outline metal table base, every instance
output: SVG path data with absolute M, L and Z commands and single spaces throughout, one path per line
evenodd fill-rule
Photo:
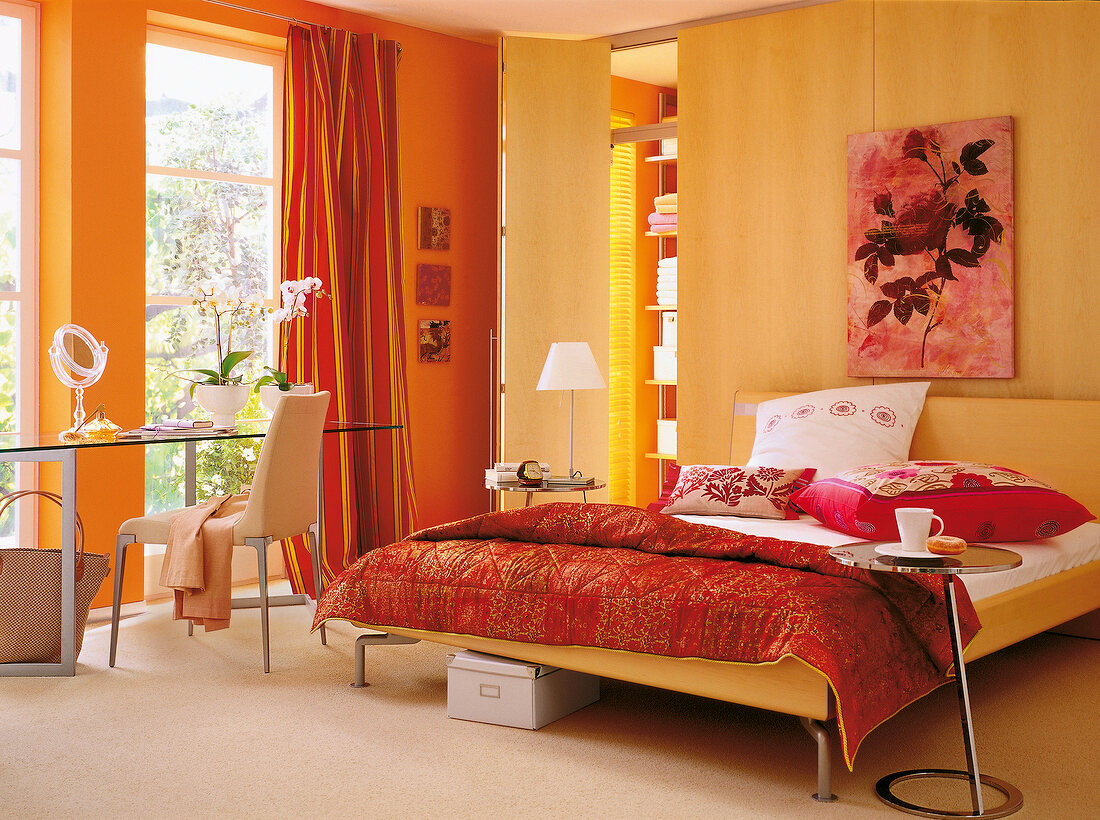
M 919 816 L 938 818 L 1000 818 L 1012 814 L 1023 806 L 1023 795 L 1016 787 L 1006 782 L 988 775 L 979 775 L 981 783 L 1002 794 L 1006 800 L 996 807 L 983 807 L 980 812 L 970 812 L 926 807 L 911 803 L 895 795 L 891 788 L 896 784 L 916 779 L 951 779 L 971 781 L 970 773 L 962 770 L 946 769 L 918 769 L 898 772 L 881 778 L 876 784 L 876 795 L 885 803 L 899 810 Z
M 1016 787 L 1004 781 L 980 773 L 978 766 L 971 711 L 954 584 L 955 574 L 942 575 L 960 712 L 968 770 L 934 769 L 907 770 L 882 777 L 876 784 L 876 794 L 885 803 L 908 813 L 933 818 L 967 817 L 974 818 L 1000 818 L 1016 812 L 1023 806 L 1023 795 Z M 969 782 L 973 810 L 969 812 L 937 809 L 909 803 L 893 794 L 892 788 L 895 784 L 917 779 L 937 779 L 961 779 Z M 991 787 L 1005 796 L 1005 801 L 997 807 L 985 808 L 981 784 Z

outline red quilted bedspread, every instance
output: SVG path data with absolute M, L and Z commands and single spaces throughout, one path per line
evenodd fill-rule
M 826 675 L 835 693 L 844 755 L 849 767 L 864 736 L 884 719 L 946 681 L 951 659 L 941 580 L 934 577 L 869 572 L 841 566 L 828 557 L 828 547 L 755 536 L 692 523 L 636 508 L 601 504 L 555 503 L 484 515 L 418 532 L 401 542 L 369 552 L 338 577 L 320 599 L 313 627 L 333 618 L 382 627 L 396 626 L 552 645 L 584 645 L 678 657 L 697 657 L 753 664 L 773 662 L 792 654 Z M 964 644 L 977 632 L 980 623 L 964 589 L 957 585 Z

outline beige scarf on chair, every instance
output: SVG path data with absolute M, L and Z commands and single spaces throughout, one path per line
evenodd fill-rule
M 171 518 L 167 546 L 160 579 L 161 586 L 174 589 L 174 619 L 188 619 L 210 631 L 228 627 L 231 610 L 233 528 L 243 514 L 248 497 L 247 493 L 229 496 L 217 496 L 195 506 L 184 509 Z

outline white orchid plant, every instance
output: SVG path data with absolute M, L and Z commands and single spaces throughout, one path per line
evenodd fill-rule
M 252 350 L 232 350 L 232 339 L 235 320 L 253 318 L 266 312 L 259 295 L 243 296 L 235 286 L 221 292 L 212 286 L 208 288 L 199 286 L 197 297 L 193 303 L 203 317 L 212 317 L 218 358 L 218 369 L 197 368 L 177 372 L 198 374 L 202 378 L 190 378 L 191 384 L 190 393 L 193 399 L 195 386 L 199 384 L 222 385 L 242 384 L 244 374 L 233 375 L 233 371 L 253 354 Z
M 285 392 L 290 390 L 292 386 L 287 373 L 287 355 L 292 326 L 296 319 L 309 316 L 307 305 L 307 297 L 311 298 L 314 305 L 317 299 L 326 297 L 322 280 L 316 277 L 306 277 L 299 280 L 287 280 L 280 285 L 281 299 L 281 307 L 271 311 L 271 319 L 278 324 L 285 323 L 289 325 L 282 334 L 283 340 L 280 350 L 278 368 L 264 367 L 266 373 L 256 383 L 255 390 L 265 385 L 277 385 L 279 390 Z

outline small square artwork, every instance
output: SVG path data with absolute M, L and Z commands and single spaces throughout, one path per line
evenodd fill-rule
M 1014 277 L 1013 118 L 1003 117 L 852 135 L 848 139 L 848 373 L 852 376 L 1011 378 L 1014 374 Z
M 417 264 L 416 291 L 416 304 L 430 306 L 449 306 L 451 287 L 451 266 L 445 265 Z
M 449 362 L 451 358 L 450 348 L 451 342 L 450 320 L 437 320 L 421 319 L 419 323 L 418 345 L 420 362 Z
M 418 249 L 449 250 L 450 246 L 451 218 L 450 209 L 424 206 L 420 206 L 418 210 Z

